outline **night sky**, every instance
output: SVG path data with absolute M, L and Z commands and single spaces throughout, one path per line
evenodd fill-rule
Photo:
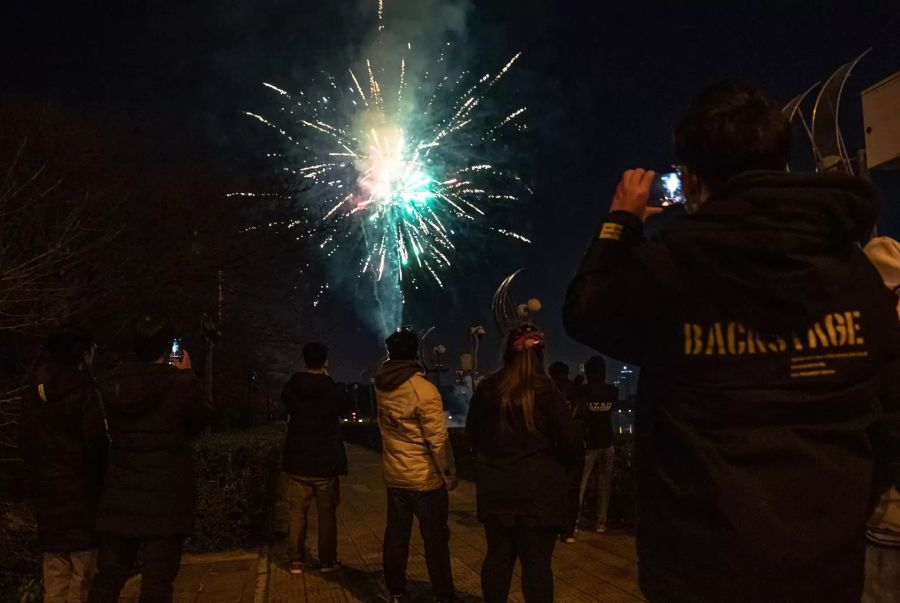
M 520 267 L 526 268 L 518 287 L 520 297 L 539 296 L 546 306 L 540 321 L 548 331 L 551 357 L 581 362 L 589 351 L 566 339 L 561 327 L 560 309 L 565 286 L 608 203 L 620 172 L 628 167 L 666 168 L 674 162 L 670 131 L 693 94 L 706 84 L 726 79 L 754 80 L 784 102 L 870 46 L 875 48 L 856 70 L 843 101 L 843 130 L 850 150 L 863 144 L 859 92 L 900 69 L 900 2 L 863 3 L 811 2 L 759 2 L 754 9 L 710 8 L 728 2 L 680 3 L 679 10 L 660 3 L 627 3 L 628 8 L 611 8 L 609 2 L 474 1 L 468 20 L 468 61 L 475 70 L 494 69 L 518 49 L 525 54 L 500 92 L 529 107 L 530 143 L 517 150 L 535 192 L 533 200 L 516 208 L 515 225 L 536 241 L 530 248 L 504 244 L 467 254 L 445 290 L 426 292 L 412 316 L 419 327 L 438 325 L 434 340 L 457 352 L 466 344 L 466 326 L 480 323 L 493 330 L 488 311 L 493 290 L 502 277 Z M 158 124 L 168 145 L 158 153 L 177 164 L 180 148 L 190 146 L 235 183 L 251 182 L 260 165 L 260 130 L 240 112 L 270 107 L 271 97 L 259 86 L 262 80 L 278 82 L 293 90 L 302 88 L 308 72 L 325 67 L 340 72 L 373 22 L 354 1 L 248 0 L 181 2 L 8 2 L 2 3 L 2 101 L 54 101 L 88 116 L 138 119 Z M 345 301 L 334 299 L 325 309 L 281 308 L 286 313 L 301 313 L 309 335 L 331 339 L 337 377 L 352 378 L 380 354 L 377 338 L 362 327 Z M 888 195 L 881 232 L 900 236 L 900 174 L 874 174 L 875 181 Z M 795 167 L 808 167 L 810 154 L 802 139 L 797 138 Z M 488 339 L 482 361 L 492 366 L 497 342 Z

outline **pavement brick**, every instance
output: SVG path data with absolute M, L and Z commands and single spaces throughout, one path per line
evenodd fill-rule
M 354 445 L 347 445 L 351 472 L 342 482 L 342 501 L 338 511 L 339 533 L 339 555 L 345 565 L 343 570 L 325 576 L 311 569 L 299 576 L 291 576 L 286 570 L 286 541 L 277 540 L 270 546 L 265 596 L 256 599 L 270 603 L 376 603 L 386 600 L 381 560 L 386 500 L 379 454 Z M 553 557 L 557 603 L 633 603 L 644 600 L 637 585 L 636 553 L 633 536 L 613 532 L 602 535 L 583 531 L 574 544 L 557 546 Z M 457 590 L 465 603 L 480 602 L 480 568 L 485 549 L 483 530 L 475 515 L 475 487 L 471 482 L 461 482 L 460 487 L 452 493 L 450 518 L 452 563 Z M 433 601 L 425 565 L 421 540 L 418 531 L 414 529 L 410 550 L 408 574 L 410 595 L 415 603 Z M 311 509 L 308 543 L 311 556 L 315 557 L 316 529 L 315 509 Z M 517 566 L 511 589 L 510 603 L 523 602 Z

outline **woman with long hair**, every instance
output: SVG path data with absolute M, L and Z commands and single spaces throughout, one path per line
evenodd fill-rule
M 534 325 L 523 325 L 513 330 L 507 337 L 502 368 L 479 384 L 472 399 L 467 419 L 467 435 L 476 452 L 477 516 L 484 526 L 488 548 L 480 576 L 485 603 L 506 603 L 516 559 L 522 563 L 522 589 L 526 603 L 551 603 L 553 599 L 553 581 L 551 559 L 557 535 L 566 522 L 568 469 L 575 460 L 579 444 L 569 409 L 562 395 L 553 385 L 544 368 L 544 333 Z

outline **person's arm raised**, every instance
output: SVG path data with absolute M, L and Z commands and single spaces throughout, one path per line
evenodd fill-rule
M 650 298 L 654 293 L 653 279 L 647 267 L 638 260 L 635 251 L 643 237 L 643 220 L 660 209 L 647 207 L 654 171 L 630 170 L 624 173 L 613 198 L 609 214 L 603 221 L 598 233 L 585 254 L 567 291 L 564 308 L 564 326 L 570 337 L 595 349 L 620 360 L 640 364 L 647 344 L 642 335 L 646 330 L 647 322 L 654 318 L 648 308 Z

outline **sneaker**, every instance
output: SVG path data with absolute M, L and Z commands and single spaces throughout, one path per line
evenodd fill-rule
M 319 569 L 321 573 L 329 573 L 337 571 L 343 568 L 341 562 L 337 560 L 331 563 L 323 563 Z
M 560 541 L 566 544 L 571 544 L 575 542 L 575 538 L 574 535 L 570 534 L 566 534 L 564 535 L 560 535 Z
M 304 563 L 301 561 L 291 561 L 288 569 L 290 574 L 295 575 L 304 574 Z
M 597 524 L 595 531 L 597 533 L 602 534 L 607 532 L 607 529 L 605 524 Z

